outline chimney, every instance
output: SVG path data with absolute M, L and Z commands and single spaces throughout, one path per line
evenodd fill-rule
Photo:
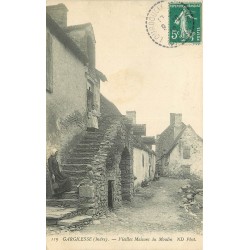
M 136 124 L 136 111 L 126 111 L 126 117 L 133 123 L 131 124 Z
M 64 4 L 60 3 L 61 4 L 48 6 L 46 7 L 46 11 L 51 17 L 59 26 L 63 28 L 67 27 L 67 14 L 68 10 Z
M 170 113 L 170 124 L 171 126 L 180 127 L 182 124 L 182 114 L 180 113 Z
M 182 114 L 180 113 L 170 113 L 170 124 L 173 128 L 173 133 L 174 141 L 178 135 L 179 135 L 183 128 L 182 123 Z

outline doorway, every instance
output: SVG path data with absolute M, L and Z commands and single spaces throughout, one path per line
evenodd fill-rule
M 114 207 L 114 197 L 113 199 L 114 193 L 114 182 L 113 180 L 109 180 L 108 183 L 108 207 L 109 209 L 113 209 Z
M 131 184 L 132 186 L 131 179 L 131 161 L 129 152 L 127 148 L 125 147 L 123 151 L 121 156 L 121 160 L 119 165 L 121 172 L 121 192 L 122 200 L 125 200 L 130 201 L 131 199 Z
M 91 89 L 87 89 L 87 107 L 88 111 L 91 111 L 92 109 L 92 105 L 94 104 L 94 100 L 93 91 L 92 93 Z

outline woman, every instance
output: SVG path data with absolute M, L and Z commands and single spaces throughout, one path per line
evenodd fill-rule
M 98 124 L 98 117 L 100 117 L 100 113 L 97 110 L 95 105 L 92 105 L 92 110 L 88 112 L 88 121 L 87 130 L 90 131 L 94 132 L 99 129 Z
M 59 168 L 59 165 L 57 160 L 57 156 L 58 152 L 57 149 L 53 149 L 52 152 L 52 153 L 48 160 L 48 167 L 51 175 L 52 181 L 53 190 L 56 196 L 57 195 L 58 195 L 68 191 L 71 191 L 71 184 L 69 178 L 62 174 Z

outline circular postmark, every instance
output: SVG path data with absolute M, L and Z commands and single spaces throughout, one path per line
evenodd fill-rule
M 173 48 L 179 45 L 189 43 L 198 43 L 197 36 L 198 38 L 198 32 L 200 32 L 200 26 L 198 25 L 200 22 L 200 16 L 196 13 L 200 13 L 200 9 L 198 9 L 200 3 L 195 4 L 176 2 L 170 2 L 166 0 L 162 0 L 154 4 L 148 11 L 145 24 L 147 33 L 153 42 L 158 45 L 162 47 L 169 48 Z

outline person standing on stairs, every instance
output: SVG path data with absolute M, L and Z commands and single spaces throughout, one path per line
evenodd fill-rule
M 98 111 L 96 106 L 94 105 L 92 105 L 92 110 L 88 112 L 88 116 L 87 131 L 95 132 L 96 131 L 99 129 L 98 124 L 98 118 L 100 117 L 100 113 Z
M 53 148 L 52 153 L 48 160 L 48 166 L 52 181 L 52 185 L 54 193 L 55 196 L 59 196 L 63 193 L 66 192 L 71 191 L 71 183 L 68 177 L 61 173 L 57 159 L 58 150 Z

